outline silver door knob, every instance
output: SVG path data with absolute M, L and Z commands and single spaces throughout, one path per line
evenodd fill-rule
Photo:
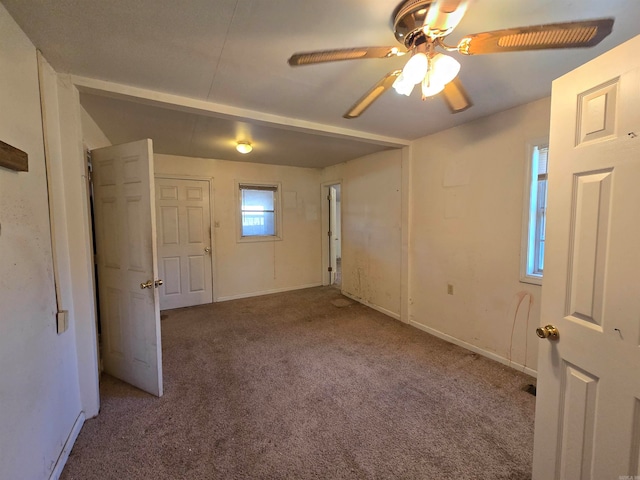
M 210 253 L 211 251 L 212 250 L 208 247 L 205 247 L 204 250 L 205 253 Z
M 536 330 L 536 334 L 542 339 L 546 338 L 550 340 L 559 340 L 559 331 L 556 326 L 551 325 L 547 325 L 543 327 L 538 327 Z

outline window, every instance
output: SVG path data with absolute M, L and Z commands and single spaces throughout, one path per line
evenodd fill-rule
M 278 185 L 267 185 L 245 184 L 238 184 L 239 190 L 240 220 L 240 239 L 250 239 L 254 240 L 279 238 L 279 216 L 278 212 L 279 198 L 279 190 Z
M 521 281 L 529 283 L 541 284 L 544 268 L 544 258 L 547 196 L 548 162 L 548 145 L 538 145 L 532 147 L 527 172 L 527 181 L 524 222 L 523 233 L 523 244 L 521 276 Z

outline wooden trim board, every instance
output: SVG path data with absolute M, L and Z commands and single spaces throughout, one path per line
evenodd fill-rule
M 28 154 L 12 146 L 0 141 L 0 167 L 5 167 L 17 171 L 21 171 L 28 172 Z

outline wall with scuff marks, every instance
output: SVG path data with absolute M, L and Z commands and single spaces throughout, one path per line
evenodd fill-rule
M 29 171 L 19 173 L 0 166 L 0 366 L 0 479 L 42 479 L 49 478 L 81 410 L 74 326 L 59 336 L 56 332 L 56 302 L 53 275 L 53 267 L 38 78 L 36 49 L 0 4 L 0 103 L 2 110 L 0 117 L 0 140 L 26 152 L 29 157 Z
M 549 136 L 550 99 L 546 98 L 417 140 L 412 146 L 411 173 L 410 277 L 409 282 L 410 322 L 430 332 L 466 346 L 505 363 L 511 362 L 533 374 L 537 365 L 537 339 L 534 328 L 539 324 L 541 287 L 519 282 L 524 183 L 528 144 Z M 448 284 L 453 285 L 453 296 L 447 293 Z
M 215 255 L 214 270 L 214 287 L 215 301 L 226 300 L 321 285 L 322 280 L 321 259 L 321 225 L 320 184 L 321 171 L 317 169 L 281 166 L 156 154 L 154 158 L 156 176 L 166 174 L 207 177 L 213 178 L 214 192 L 214 211 L 213 246 Z M 236 181 L 260 183 L 280 182 L 282 189 L 282 240 L 253 242 L 238 242 L 239 212 Z
M 348 162 L 324 169 L 322 182 L 342 181 L 341 201 L 342 229 L 342 292 L 395 318 L 400 318 L 401 287 L 402 235 L 402 150 L 389 150 L 359 158 Z

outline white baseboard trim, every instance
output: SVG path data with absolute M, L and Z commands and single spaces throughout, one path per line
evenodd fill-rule
M 531 376 L 537 379 L 537 371 L 515 362 L 510 361 L 506 358 L 489 351 L 483 349 L 452 336 L 421 324 L 412 320 L 409 323 L 419 329 L 444 340 L 479 354 Z
M 62 473 L 74 444 L 78 436 L 85 421 L 85 416 L 84 412 L 80 412 L 69 434 L 52 472 L 50 476 L 50 480 L 58 480 Z
M 216 301 L 219 302 L 252 297 L 284 292 L 297 290 L 322 286 L 321 282 L 316 283 L 290 287 L 285 287 L 276 289 L 272 289 L 263 291 L 253 292 L 235 295 L 226 296 L 218 297 Z
M 380 312 L 397 320 L 400 320 L 400 314 L 397 313 L 371 303 L 366 300 L 351 294 L 341 289 L 342 296 L 343 295 L 368 307 Z

